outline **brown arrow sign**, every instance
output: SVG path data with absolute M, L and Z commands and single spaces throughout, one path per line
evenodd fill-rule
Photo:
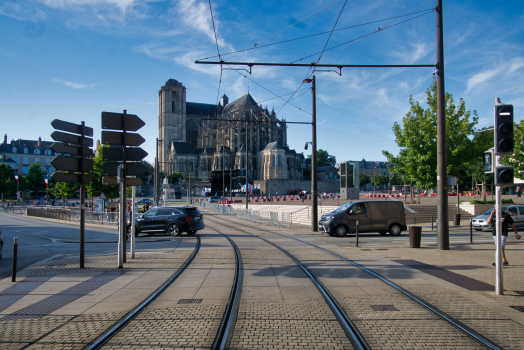
M 140 176 L 147 172 L 147 168 L 144 164 L 140 163 L 126 163 L 126 176 Z M 117 167 L 122 163 L 103 163 L 103 176 L 117 176 Z
M 115 145 L 122 146 L 124 145 L 123 134 L 122 132 L 102 131 L 102 144 L 109 145 Z M 126 133 L 126 141 L 125 146 L 139 146 L 146 141 L 140 134 L 134 133 Z
M 60 171 L 80 172 L 87 173 L 93 172 L 93 160 L 91 159 L 76 158 L 59 155 L 54 157 L 51 161 L 51 165 Z M 81 169 L 82 163 L 83 161 L 83 169 Z
M 102 129 L 124 130 L 129 131 L 137 131 L 145 125 L 145 122 L 140 119 L 137 115 L 131 114 L 126 114 L 107 112 L 102 112 Z M 124 126 L 124 121 L 125 123 L 125 129 Z
M 103 161 L 123 161 L 123 147 L 107 147 L 103 149 Z M 141 148 L 127 148 L 126 159 L 128 161 L 140 161 L 149 154 Z
M 143 181 L 139 178 L 131 178 L 127 177 L 125 181 L 125 185 L 128 186 L 139 186 L 143 184 Z M 108 177 L 104 176 L 103 178 L 102 176 L 102 184 L 105 185 L 120 185 L 117 181 L 117 177 Z
M 60 120 L 56 119 L 54 119 L 51 123 L 55 130 L 56 129 L 64 131 L 78 134 L 82 134 L 82 125 L 80 125 Z M 93 136 L 93 128 L 88 127 L 84 126 L 83 134 L 86 136 Z
M 71 146 L 61 143 L 57 142 L 59 143 L 54 143 L 51 145 L 51 149 L 57 153 L 65 154 L 74 156 L 93 157 L 94 155 L 93 150 L 89 148 L 83 148 L 83 154 L 82 151 L 82 147 L 75 146 Z
M 93 176 L 91 175 L 72 174 L 66 173 L 56 172 L 51 173 L 51 177 L 54 181 L 58 182 L 77 183 L 92 183 L 93 181 Z
M 70 144 L 81 145 L 82 141 L 82 136 L 78 136 L 61 132 L 59 131 L 54 131 L 54 132 L 50 134 L 53 139 L 53 140 Z M 92 147 L 93 145 L 93 140 L 92 138 L 84 137 L 84 147 Z

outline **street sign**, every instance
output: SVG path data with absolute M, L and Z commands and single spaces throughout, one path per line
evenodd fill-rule
M 127 176 L 140 176 L 147 172 L 147 168 L 144 164 L 136 162 L 138 163 L 126 163 L 126 172 Z M 103 163 L 103 176 L 117 176 L 118 171 L 117 170 L 118 166 L 122 163 Z
M 59 155 L 54 157 L 51 161 L 51 165 L 60 171 L 77 172 L 89 173 L 93 172 L 93 160 L 91 159 L 76 158 Z
M 84 143 L 83 141 L 84 147 L 92 147 L 93 145 L 93 139 L 91 138 L 79 136 L 61 132 L 59 131 L 55 131 L 51 133 L 51 138 L 52 136 L 53 140 L 70 144 L 81 145 L 82 143 L 82 137 L 84 141 Z
M 105 185 L 119 185 L 117 178 L 118 177 L 109 177 L 106 176 L 102 177 L 102 184 Z M 132 178 L 128 177 L 125 181 L 127 186 L 139 186 L 143 184 L 143 181 L 139 178 Z
M 100 196 L 99 195 L 99 199 L 106 200 L 107 199 L 103 192 L 102 192 Z
M 76 174 L 66 173 L 56 172 L 51 173 L 51 177 L 54 181 L 58 182 L 77 183 L 92 183 L 93 181 L 93 177 L 91 174 L 87 175 Z
M 82 132 L 85 136 L 89 136 L 92 137 L 93 135 L 93 128 L 87 127 L 85 125 L 83 131 L 82 129 L 82 125 L 75 124 L 68 122 L 56 119 L 54 119 L 51 123 L 51 124 L 54 128 L 55 129 L 64 131 L 77 134 L 82 134 Z
M 102 131 L 102 144 L 107 145 L 113 145 L 122 146 L 124 145 L 123 132 Z M 125 146 L 139 146 L 145 142 L 145 140 L 140 134 L 132 133 L 126 133 Z
M 94 155 L 93 150 L 90 148 L 85 148 L 87 147 L 82 148 L 77 146 L 72 146 L 64 144 L 59 142 L 56 142 L 51 145 L 51 149 L 55 152 L 57 153 L 69 155 L 74 156 L 93 157 Z
M 170 187 L 170 185 L 168 184 L 162 184 L 162 189 L 169 189 Z
M 137 115 L 107 112 L 102 112 L 102 129 L 124 130 L 129 131 L 137 131 L 145 125 L 145 122 L 140 119 Z M 125 123 L 125 128 L 123 127 Z
M 102 153 L 103 151 L 103 161 L 123 161 L 123 147 L 104 147 Z M 148 153 L 138 146 L 137 148 L 127 148 L 126 157 L 126 161 L 140 161 L 148 155 Z

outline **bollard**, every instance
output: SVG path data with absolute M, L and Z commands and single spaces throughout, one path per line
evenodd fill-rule
M 12 273 L 12 282 L 16 282 L 16 275 L 17 257 L 18 243 L 18 239 L 16 236 L 14 239 L 13 254 Z
M 358 247 L 359 236 L 358 229 L 359 222 L 360 221 L 356 220 L 356 247 Z
M 434 222 L 434 218 L 435 217 L 431 216 L 431 227 L 432 231 L 434 228 L 433 224 Z
M 473 243 L 473 239 L 472 224 L 472 218 L 470 218 L 470 226 L 469 224 L 470 232 L 470 243 Z
M 416 225 L 416 214 L 413 219 L 413 224 Z

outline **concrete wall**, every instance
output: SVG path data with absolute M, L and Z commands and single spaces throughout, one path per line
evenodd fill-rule
M 260 184 L 260 190 L 262 194 L 269 194 L 269 189 L 274 196 L 276 192 L 280 195 L 288 194 L 290 190 L 300 189 L 303 191 L 307 191 L 311 193 L 311 181 L 307 180 L 265 180 L 261 181 L 257 180 L 253 182 L 256 184 Z M 339 180 L 334 180 L 332 181 L 317 181 L 317 189 L 319 193 L 340 193 L 340 187 Z

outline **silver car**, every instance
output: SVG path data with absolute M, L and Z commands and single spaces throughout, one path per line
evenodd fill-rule
M 510 214 L 517 228 L 524 227 L 524 206 L 503 206 L 502 211 Z M 487 221 L 492 212 L 493 208 L 481 215 L 477 216 L 472 219 L 472 226 L 476 231 L 480 231 L 484 229 L 491 230 L 491 225 L 487 223 Z

